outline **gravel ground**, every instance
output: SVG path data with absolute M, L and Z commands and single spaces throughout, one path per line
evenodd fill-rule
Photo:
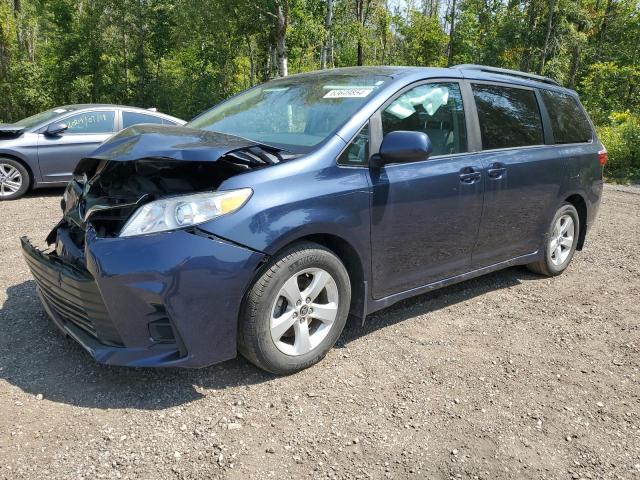
M 640 478 L 640 241 L 640 189 L 607 186 L 598 221 L 588 237 L 586 246 L 563 276 L 547 280 L 516 267 L 409 300 L 369 317 L 365 327 L 348 326 L 340 342 L 321 364 L 295 375 L 279 378 L 263 373 L 241 358 L 202 370 L 148 370 L 102 367 L 49 324 L 36 299 L 35 287 L 19 251 L 18 235 L 27 234 L 40 242 L 59 217 L 59 190 L 0 205 L 0 241 L 5 247 L 0 262 L 0 479 L 128 478 L 143 479 L 202 478 L 479 478 L 483 479 L 512 478 Z

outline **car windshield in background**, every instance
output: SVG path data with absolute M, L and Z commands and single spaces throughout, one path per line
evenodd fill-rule
M 381 75 L 360 75 L 326 74 L 306 77 L 278 80 L 261 85 L 244 92 L 195 118 L 186 126 L 239 136 L 294 152 L 304 152 L 319 144 L 350 118 L 368 99 L 374 92 L 382 87 L 389 78 Z
M 54 119 L 59 116 L 65 113 L 71 112 L 75 110 L 74 108 L 62 107 L 59 108 L 51 109 L 23 119 L 14 123 L 17 125 L 22 126 L 28 129 L 49 121 Z

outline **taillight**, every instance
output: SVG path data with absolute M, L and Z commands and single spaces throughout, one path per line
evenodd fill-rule
M 598 152 L 598 154 L 599 162 L 601 166 L 604 166 L 607 162 L 608 158 L 608 154 L 606 149 L 604 149 Z

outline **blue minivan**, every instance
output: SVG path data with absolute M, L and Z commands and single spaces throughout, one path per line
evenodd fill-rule
M 318 363 L 337 341 L 349 317 L 360 318 L 408 297 L 514 265 L 525 265 L 541 275 L 558 275 L 566 269 L 594 221 L 601 197 L 606 152 L 576 94 L 550 79 L 520 72 L 474 65 L 463 65 L 451 68 L 375 67 L 338 69 L 285 77 L 251 88 L 205 112 L 184 126 L 145 125 L 129 127 L 107 141 L 79 164 L 62 200 L 63 218 L 46 239 L 51 248 L 42 251 L 22 237 L 24 255 L 36 281 L 43 306 L 55 324 L 84 347 L 97 361 L 111 365 L 200 367 L 236 357 L 238 351 L 257 366 L 279 375 L 294 372 Z

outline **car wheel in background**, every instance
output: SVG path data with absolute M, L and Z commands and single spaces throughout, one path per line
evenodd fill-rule
M 276 374 L 290 374 L 308 367 L 320 361 L 334 345 L 342 332 L 348 315 L 351 297 L 351 289 L 348 274 L 342 262 L 329 250 L 315 243 L 303 242 L 288 248 L 273 258 L 252 286 L 243 303 L 239 324 L 238 347 L 243 356 L 260 368 Z
M 31 178 L 27 170 L 21 163 L 12 159 L 0 157 L 0 201 L 5 200 L 11 200 L 21 197 L 29 188 Z
M 545 237 L 544 258 L 527 266 L 530 270 L 541 275 L 554 276 L 561 274 L 568 266 L 572 259 L 576 249 L 580 228 L 580 223 L 579 216 L 574 206 L 566 202 L 558 209 Z

